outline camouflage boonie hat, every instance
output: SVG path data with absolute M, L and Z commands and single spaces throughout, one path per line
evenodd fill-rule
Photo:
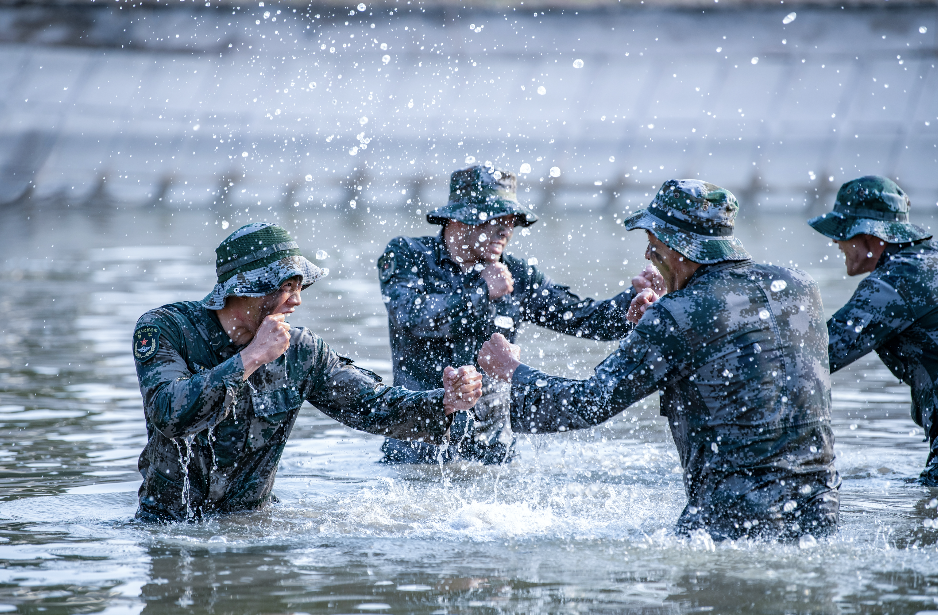
M 242 227 L 233 233 L 216 248 L 216 265 L 217 283 L 211 293 L 202 300 L 207 309 L 218 310 L 224 308 L 226 297 L 233 296 L 260 297 L 276 291 L 284 281 L 296 276 L 302 276 L 302 288 L 306 288 L 325 275 L 324 271 L 302 256 L 296 243 L 285 229 L 268 223 L 254 223 Z
M 713 184 L 698 180 L 687 179 L 683 180 L 668 180 L 661 187 L 648 208 L 637 211 L 623 221 L 627 230 L 642 229 L 648 230 L 669 247 L 695 263 L 710 264 L 719 262 L 750 260 L 750 256 L 743 246 L 741 241 L 733 236 L 734 222 L 738 209 L 737 200 L 731 192 Z
M 910 203 L 909 196 L 894 182 L 882 176 L 866 176 L 844 183 L 838 191 L 833 211 L 811 219 L 807 223 L 826 237 L 839 241 L 848 240 L 860 234 L 869 234 L 889 243 L 907 243 L 929 238 L 933 236 L 920 227 L 909 222 Z
M 447 205 L 427 213 L 426 218 L 432 224 L 444 224 L 449 220 L 454 220 L 470 225 L 479 225 L 493 218 L 513 215 L 517 216 L 523 226 L 529 226 L 537 221 L 537 217 L 531 209 L 519 203 L 516 194 L 517 181 L 514 174 L 488 166 L 477 165 L 454 172 L 451 177 L 449 199 Z

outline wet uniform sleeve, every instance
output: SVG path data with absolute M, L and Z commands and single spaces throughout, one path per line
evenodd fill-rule
M 598 340 L 618 340 L 624 338 L 633 327 L 626 317 L 631 301 L 635 294 L 632 288 L 610 299 L 603 301 L 596 301 L 590 298 L 581 299 L 566 286 L 555 284 L 541 272 L 532 268 L 531 283 L 531 290 L 525 305 L 525 319 L 531 322 L 561 333 Z
M 307 400 L 331 418 L 357 430 L 402 440 L 417 440 L 438 444 L 442 442 L 451 422 L 450 418 L 445 416 L 443 408 L 443 389 L 415 392 L 399 387 L 389 387 L 383 384 L 377 374 L 354 365 L 351 360 L 338 355 L 319 340 L 318 358 L 310 389 L 306 395 Z
M 658 305 L 648 310 L 640 322 L 620 344 L 619 348 L 602 362 L 595 370 L 594 376 L 587 380 L 574 380 L 551 376 L 525 365 L 519 366 L 513 377 L 511 417 L 512 427 L 517 433 L 545 433 L 587 428 L 602 423 L 663 386 L 683 370 L 688 360 L 681 341 L 674 333 L 676 327 L 669 313 Z
M 245 385 L 243 364 L 239 353 L 213 368 L 192 373 L 180 352 L 182 335 L 162 321 L 158 349 L 155 355 L 143 362 L 137 360 L 136 365 L 147 422 L 168 438 L 184 437 L 198 433 L 222 421 L 234 405 L 240 392 Z
M 400 240 L 393 240 L 378 262 L 382 294 L 393 326 L 407 331 L 413 336 L 440 339 L 451 338 L 463 322 L 472 323 L 495 313 L 489 301 L 487 285 L 476 271 L 460 277 L 463 283 L 455 292 L 429 292 L 427 281 L 421 278 L 416 260 L 409 255 L 410 249 Z
M 894 287 L 877 278 L 869 277 L 861 282 L 850 301 L 828 321 L 830 372 L 836 371 L 860 358 L 902 332 L 914 322 L 915 317 L 911 308 Z

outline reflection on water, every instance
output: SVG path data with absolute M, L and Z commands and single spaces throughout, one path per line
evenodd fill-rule
M 653 396 L 603 427 L 586 432 L 521 439 L 521 460 L 507 467 L 389 467 L 378 464 L 380 438 L 350 431 L 309 408 L 301 416 L 285 451 L 275 490 L 282 502 L 265 510 L 192 524 L 145 528 L 131 522 L 139 477 L 134 466 L 146 439 L 130 346 L 133 323 L 143 311 L 166 302 L 202 297 L 213 283 L 213 248 L 227 233 L 209 211 L 109 208 L 80 212 L 63 205 L 27 203 L 0 215 L 0 612 L 403 612 L 822 612 L 917 612 L 938 609 L 938 492 L 914 484 L 928 450 L 909 417 L 909 392 L 872 356 L 833 376 L 837 464 L 844 477 L 841 531 L 833 538 L 805 548 L 753 543 L 715 544 L 703 537 L 680 541 L 667 534 L 685 502 L 676 455 Z M 385 315 L 373 263 L 391 236 L 433 232 L 417 215 L 383 209 L 351 219 L 322 208 L 298 213 L 270 210 L 263 215 L 292 229 L 304 251 L 332 273 L 308 291 L 292 323 L 312 327 L 340 352 L 389 377 L 390 369 Z M 609 297 L 642 266 L 643 238 L 596 216 L 546 217 L 528 236 L 517 235 L 513 252 L 536 257 L 551 276 L 584 294 Z M 744 217 L 739 234 L 758 259 L 804 267 L 820 281 L 829 313 L 846 300 L 857 281 L 844 279 L 839 253 L 795 216 Z M 553 372 L 582 378 L 614 347 L 527 328 L 521 337 L 526 362 Z

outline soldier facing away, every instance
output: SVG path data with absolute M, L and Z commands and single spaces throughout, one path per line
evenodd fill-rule
M 427 213 L 427 221 L 442 226 L 439 236 L 394 238 L 378 261 L 381 289 L 388 313 L 395 385 L 424 390 L 440 386 L 443 367 L 456 361 L 459 365 L 472 365 L 482 344 L 496 331 L 514 340 L 523 320 L 563 333 L 599 340 L 620 340 L 631 327 L 625 316 L 633 294 L 630 290 L 602 303 L 573 294 L 568 287 L 554 283 L 531 262 L 503 253 L 516 227 L 535 224 L 537 216 L 517 200 L 515 175 L 489 166 L 474 166 L 452 173 L 448 205 Z M 454 420 L 451 442 L 463 433 L 459 443 L 442 450 L 431 444 L 386 440 L 382 448 L 387 462 L 424 463 L 462 458 L 496 464 L 512 459 L 515 440 L 508 420 L 508 387 L 486 379 L 483 396 L 471 416 L 460 414 Z
M 668 292 L 660 297 L 649 288 L 634 298 L 629 315 L 638 325 L 587 381 L 551 377 L 512 358 L 507 340 L 496 335 L 484 345 L 478 362 L 489 376 L 511 380 L 511 423 L 515 429 L 537 434 L 587 428 L 607 420 L 659 389 L 661 414 L 668 420 L 682 466 L 687 503 L 675 527 L 679 534 L 702 528 L 716 539 L 751 537 L 788 540 L 806 533 L 821 535 L 834 530 L 838 519 L 840 478 L 833 465 L 833 438 L 830 422 L 830 380 L 821 300 L 817 284 L 801 270 L 755 264 L 733 232 L 738 205 L 732 193 L 699 180 L 668 180 L 649 205 L 625 220 L 626 229 L 645 229 L 649 240 L 646 256 L 661 271 Z
M 384 386 L 377 375 L 336 354 L 313 331 L 291 326 L 284 319 L 301 304 L 300 292 L 322 277 L 322 271 L 301 255 L 297 245 L 283 228 L 268 224 L 249 224 L 230 235 L 216 250 L 217 285 L 203 301 L 173 303 L 147 312 L 138 321 L 133 338 L 133 352 L 144 405 L 148 442 L 137 463 L 143 477 L 136 518 L 146 521 L 176 521 L 258 507 L 270 500 L 278 463 L 304 399 L 337 421 L 369 433 L 436 442 L 444 441 L 452 413 L 470 409 L 481 394 L 481 377 L 473 367 L 446 368 L 440 390 L 417 392 Z
M 843 184 L 838 192 L 832 212 L 811 219 L 809 223 L 814 229 L 834 241 L 844 254 L 848 276 L 870 273 L 858 286 L 850 300 L 828 322 L 830 368 L 835 372 L 874 350 L 893 374 L 912 388 L 912 420 L 922 428 L 931 444 L 925 468 L 919 480 L 927 486 L 938 486 L 938 427 L 936 423 L 938 368 L 938 249 L 930 239 L 933 235 L 909 221 L 910 199 L 894 181 L 878 176 L 866 176 Z

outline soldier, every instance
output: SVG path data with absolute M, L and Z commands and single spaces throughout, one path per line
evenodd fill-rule
M 230 235 L 216 250 L 217 286 L 203 301 L 173 303 L 147 312 L 138 321 L 133 338 L 133 352 L 144 405 L 148 442 L 137 463 L 143 477 L 136 518 L 146 521 L 174 521 L 199 518 L 207 514 L 255 508 L 270 500 L 277 466 L 304 399 L 334 419 L 366 432 L 442 443 L 453 413 L 470 409 L 481 394 L 481 376 L 471 367 L 445 370 L 442 390 L 416 392 L 384 386 L 377 375 L 336 354 L 317 335 L 302 327 L 291 327 L 284 319 L 301 304 L 300 293 L 324 274 L 305 258 L 284 228 L 268 224 L 249 224 Z
M 936 422 L 936 382 L 938 378 L 938 250 L 930 239 L 933 235 L 909 221 L 910 199 L 897 184 L 885 177 L 867 176 L 843 184 L 837 194 L 833 212 L 813 218 L 808 222 L 814 229 L 834 241 L 845 255 L 847 273 L 851 276 L 870 273 L 858 286 L 850 301 L 828 321 L 830 368 L 835 372 L 874 350 L 894 375 L 912 387 L 912 420 L 923 428 L 931 444 L 926 466 L 919 479 L 927 486 L 938 486 L 938 426 Z
M 618 349 L 596 368 L 594 377 L 581 381 L 552 377 L 522 364 L 511 356 L 508 341 L 496 334 L 484 345 L 478 361 L 487 375 L 511 380 L 511 423 L 515 429 L 537 434 L 587 428 L 607 420 L 659 389 L 661 414 L 668 420 L 684 472 L 684 484 L 688 502 L 677 523 L 678 534 L 702 528 L 718 539 L 753 537 L 788 540 L 806 533 L 818 535 L 834 530 L 838 519 L 840 478 L 833 465 L 833 437 L 830 425 L 830 383 L 821 299 L 816 282 L 799 270 L 755 264 L 733 233 L 738 206 L 733 194 L 712 184 L 696 180 L 668 180 L 648 207 L 624 220 L 627 230 L 645 229 L 649 240 L 646 256 L 661 272 L 668 292 L 661 297 L 646 289 L 633 300 L 629 316 L 638 323 Z
M 563 333 L 598 340 L 619 340 L 631 328 L 625 316 L 633 294 L 629 290 L 603 303 L 581 298 L 548 278 L 534 263 L 503 253 L 515 227 L 535 224 L 537 216 L 517 200 L 515 175 L 489 166 L 474 166 L 452 173 L 448 205 L 427 213 L 427 221 L 442 226 L 439 236 L 394 238 L 378 261 L 382 293 L 388 312 L 395 385 L 422 390 L 440 386 L 443 367 L 452 363 L 472 364 L 482 344 L 497 330 L 513 341 L 523 320 Z M 454 419 L 451 442 L 457 441 L 456 433 L 465 434 L 458 444 L 442 450 L 432 444 L 386 440 L 382 448 L 387 462 L 426 463 L 462 458 L 496 464 L 512 459 L 515 441 L 508 420 L 507 386 L 485 380 L 483 395 L 471 418 L 463 413 Z

